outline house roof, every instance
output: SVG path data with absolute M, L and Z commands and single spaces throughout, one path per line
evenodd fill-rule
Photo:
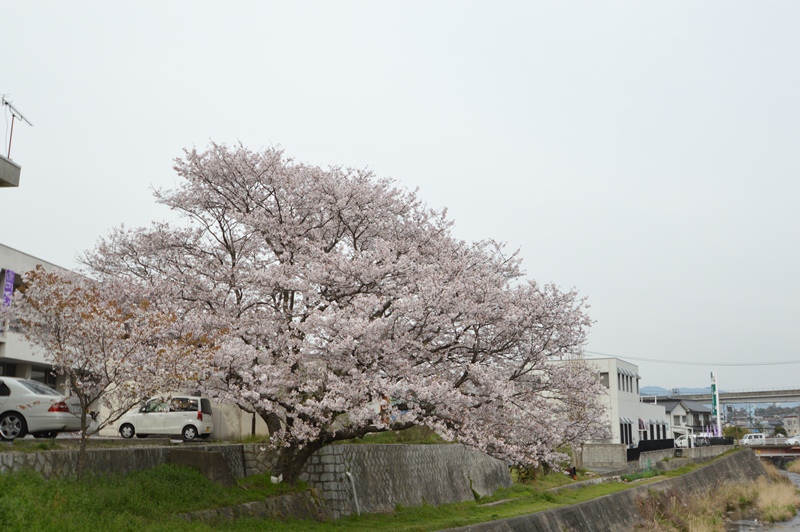
M 682 405 L 685 410 L 689 413 L 711 413 L 711 409 L 704 405 L 698 402 L 679 399 L 671 398 L 667 399 L 659 399 L 658 404 L 665 406 L 665 411 L 669 413 L 673 411 L 678 404 Z
M 696 413 L 711 413 L 712 409 L 700 403 L 693 401 L 682 400 L 684 407 L 689 411 Z

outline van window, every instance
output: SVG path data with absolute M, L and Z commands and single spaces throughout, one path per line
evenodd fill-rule
M 198 399 L 194 398 L 176 397 L 171 400 L 170 411 L 189 412 L 197 411 L 199 407 L 198 403 Z
M 148 401 L 144 405 L 141 410 L 142 413 L 161 412 L 166 412 L 168 409 L 168 405 L 160 398 L 156 398 Z
M 212 415 L 212 409 L 210 400 L 206 398 L 202 398 L 201 401 L 202 414 Z

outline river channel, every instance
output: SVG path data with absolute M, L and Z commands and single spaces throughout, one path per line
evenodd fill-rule
M 769 531 L 792 530 L 800 531 L 800 513 L 791 520 L 786 522 L 771 524 L 766 524 L 753 520 L 743 520 L 730 523 L 726 529 L 729 532 L 735 532 L 755 530 Z M 800 488 L 800 474 L 784 472 L 797 487 Z

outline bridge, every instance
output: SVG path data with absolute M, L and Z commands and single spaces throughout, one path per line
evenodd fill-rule
M 756 446 L 750 447 L 757 456 L 762 459 L 771 461 L 777 468 L 785 469 L 789 463 L 796 461 L 800 456 L 800 447 L 795 446 L 779 445 L 772 445 Z
M 758 390 L 719 392 L 719 400 L 721 404 L 754 403 L 800 403 L 800 389 L 782 389 L 766 390 L 762 389 Z M 699 402 L 705 404 L 711 404 L 711 392 L 700 394 L 681 394 L 669 395 L 673 399 L 681 399 Z

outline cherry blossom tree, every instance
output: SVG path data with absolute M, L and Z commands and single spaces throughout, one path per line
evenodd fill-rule
M 66 383 L 80 407 L 81 427 L 81 442 L 77 473 L 81 476 L 85 460 L 86 440 L 92 434 L 113 423 L 143 399 L 156 393 L 179 386 L 193 385 L 204 376 L 213 342 L 186 329 L 186 323 L 171 312 L 159 309 L 142 297 L 128 280 L 107 279 L 102 284 L 72 272 L 46 271 L 40 266 L 24 275 L 24 289 L 17 293 L 12 307 L 14 316 L 22 324 L 27 340 L 42 349 L 46 359 L 53 364 L 55 372 L 66 377 Z
M 604 435 L 597 395 L 604 392 L 595 374 L 579 363 L 550 363 L 579 355 L 590 323 L 585 300 L 576 293 L 524 280 L 519 258 L 494 242 L 467 243 L 454 238 L 445 212 L 428 208 L 413 194 L 364 170 L 317 167 L 294 162 L 277 149 L 257 151 L 214 144 L 206 151 L 187 150 L 174 167 L 183 182 L 175 189 L 156 192 L 157 200 L 181 215 L 182 225 L 155 223 L 147 229 L 116 229 L 83 258 L 92 274 L 105 281 L 124 279 L 151 287 L 147 298 L 163 300 L 179 309 L 180 316 L 207 331 L 224 331 L 214 354 L 214 375 L 202 384 L 204 392 L 259 414 L 269 425 L 272 443 L 281 450 L 281 472 L 286 481 L 295 481 L 309 455 L 326 444 L 375 432 L 423 425 L 513 463 L 530 466 L 563 458 L 557 447 Z

